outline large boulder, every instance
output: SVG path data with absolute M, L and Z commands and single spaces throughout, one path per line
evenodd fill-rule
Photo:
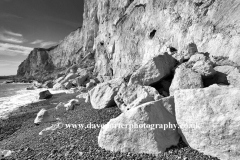
M 180 137 L 176 128 L 176 124 L 175 117 L 165 109 L 163 102 L 160 100 L 143 104 L 128 111 L 123 113 L 118 117 L 110 120 L 105 126 L 101 128 L 98 138 L 98 142 L 99 146 L 107 150 L 113 151 L 118 152 L 116 151 L 127 152 L 140 153 L 157 154 L 162 153 L 168 148 L 174 145 L 177 145 Z
M 128 84 L 123 83 L 120 88 L 118 93 L 114 98 L 115 101 L 117 105 L 122 112 L 124 112 L 130 109 L 138 106 L 145 103 L 152 101 L 156 101 L 164 97 L 162 96 L 161 96 L 155 88 L 148 86 L 144 86 L 136 84 L 133 84 L 129 86 L 126 85 Z
M 240 73 L 238 68 L 236 68 L 232 71 L 231 71 L 227 77 L 227 79 L 230 85 L 234 86 L 235 87 L 240 87 Z
M 51 94 L 49 90 L 45 90 L 47 91 L 43 91 L 39 93 L 39 99 L 48 99 L 52 98 L 53 95 Z
M 236 160 L 240 159 L 240 116 L 240 106 L 239 108 L 240 100 L 240 89 L 226 86 L 213 85 L 207 88 L 202 89 L 198 89 L 180 90 L 175 92 L 175 109 L 177 122 L 179 125 L 186 141 L 192 148 L 204 153 L 204 154 L 209 155 L 220 158 L 222 160 Z
M 188 64 L 187 62 L 189 68 L 191 68 L 196 72 L 201 74 L 202 76 L 207 77 L 214 75 L 216 72 L 213 68 L 213 63 L 209 57 L 207 53 L 198 53 L 192 56 L 191 57 L 188 62 Z
M 229 85 L 229 83 L 227 77 L 236 67 L 231 66 L 227 66 L 228 65 L 224 66 L 218 66 L 214 67 L 214 69 L 216 72 L 216 74 L 215 75 L 210 77 L 206 79 L 205 80 L 204 86 L 205 84 L 205 86 L 209 86 L 213 84 L 216 84 Z
M 190 68 L 187 68 L 185 64 L 182 64 L 175 70 L 175 74 L 171 85 L 169 91 L 170 89 L 170 95 L 174 95 L 174 93 L 176 90 L 185 89 L 198 88 L 202 88 L 203 86 L 202 78 L 200 74 L 195 72 Z
M 115 105 L 114 98 L 116 96 L 119 89 L 120 85 L 124 82 L 123 79 L 119 78 L 111 80 L 110 81 L 99 84 L 89 91 L 90 99 L 91 104 L 94 109 L 101 109 L 113 106 Z
M 150 60 L 136 71 L 136 72 L 133 73 L 129 81 L 129 85 L 134 84 L 150 85 L 155 83 L 162 79 L 164 77 L 170 74 L 171 71 L 175 65 L 176 61 L 175 60 L 172 56 L 167 53 L 162 54 L 164 55 L 159 55 L 155 57 Z

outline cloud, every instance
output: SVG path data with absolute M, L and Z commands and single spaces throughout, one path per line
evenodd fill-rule
M 19 33 L 17 33 L 10 31 L 2 29 L 0 31 L 0 40 L 5 42 L 14 43 L 18 44 L 26 42 L 27 40 L 23 38 L 23 35 Z
M 32 42 L 30 43 L 32 44 L 39 44 L 43 42 L 43 40 L 36 40 Z
M 15 33 L 7 30 L 5 30 L 5 33 L 9 35 L 20 37 L 24 36 L 23 35 L 19 33 Z
M 15 56 L 20 54 L 21 55 L 28 55 L 33 49 L 33 48 L 22 46 L 13 44 L 5 43 L 0 43 L 0 55 Z
M 39 40 L 40 39 L 36 40 L 30 43 L 33 44 L 39 44 L 39 45 L 41 48 L 50 47 L 57 44 L 57 42 L 51 41 L 47 41 Z

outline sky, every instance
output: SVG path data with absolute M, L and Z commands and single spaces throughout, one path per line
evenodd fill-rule
M 62 40 L 71 32 L 75 30 L 82 25 L 82 21 L 83 11 L 84 5 L 83 0 L 0 0 L 0 76 L 5 75 L 14 75 L 17 73 L 17 69 L 20 63 L 25 60 L 33 48 L 48 48 L 59 43 Z

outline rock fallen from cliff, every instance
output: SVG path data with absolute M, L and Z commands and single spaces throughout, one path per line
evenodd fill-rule
M 3 160 L 8 157 L 12 155 L 14 152 L 15 151 L 8 150 L 4 150 L 0 149 L 0 156 L 1 160 Z
M 206 87 L 210 86 L 214 84 L 229 85 L 229 80 L 228 82 L 227 76 L 237 67 L 231 66 L 218 66 L 214 67 L 215 72 L 216 71 L 215 75 L 204 79 L 204 86 Z
M 61 84 L 63 84 L 69 81 L 70 80 L 75 79 L 78 75 L 74 73 L 69 73 L 61 82 Z
M 61 128 L 63 124 L 62 123 L 59 123 L 55 124 L 51 124 L 53 125 L 42 130 L 39 134 L 41 136 L 48 135 L 52 133 L 56 130 Z
M 63 85 L 65 89 L 69 89 L 72 88 L 72 83 L 71 82 L 67 82 L 63 84 Z
M 66 109 L 66 111 L 73 110 L 74 110 L 74 108 L 78 105 L 80 105 L 79 101 L 77 99 L 73 99 L 71 100 L 66 104 L 64 106 Z
M 162 96 L 161 96 L 155 88 L 148 86 L 144 86 L 137 84 L 133 84 L 129 86 L 125 83 L 123 83 L 120 88 L 118 93 L 114 98 L 115 102 L 120 110 L 123 112 L 125 112 L 133 108 L 145 103 L 153 101 L 156 101 L 164 97 Z
M 232 71 L 231 71 L 227 77 L 227 79 L 230 85 L 234 86 L 235 87 L 240 87 L 240 73 L 238 68 L 236 68 Z
M 159 55 L 153 58 L 141 67 L 135 72 L 132 75 L 129 81 L 129 85 L 134 84 L 150 85 L 155 83 L 159 81 L 164 77 L 170 74 L 171 71 L 175 65 L 176 62 L 174 58 L 167 53 L 162 54 L 164 55 Z
M 180 90 L 175 92 L 175 103 L 176 119 L 187 142 L 192 148 L 197 150 L 205 154 L 220 158 L 222 160 L 235 160 L 240 159 L 240 154 L 239 150 L 240 146 L 239 142 L 240 140 L 240 110 L 239 106 L 240 102 L 239 93 L 240 95 L 240 89 L 231 87 L 214 85 L 207 88 L 202 89 L 198 89 Z
M 177 125 L 174 116 L 165 109 L 164 104 L 160 101 L 156 101 L 143 104 L 126 112 L 122 113 L 119 117 L 112 119 L 101 129 L 98 138 L 98 142 L 99 146 L 107 150 L 118 152 L 116 151 L 124 152 L 141 153 L 156 154 L 163 153 L 166 149 L 170 147 L 178 144 L 180 136 L 175 128 L 164 128 L 164 123 L 166 126 L 170 124 Z M 155 128 L 154 124 L 159 124 L 159 126 Z
M 47 122 L 52 120 L 52 118 L 49 113 L 48 110 L 44 109 L 41 109 L 37 114 L 37 115 L 34 121 L 34 124 L 39 125 L 41 123 Z
M 90 99 L 91 104 L 94 109 L 101 109 L 113 106 L 115 105 L 114 98 L 116 96 L 120 86 L 124 82 L 122 78 L 116 78 L 118 79 L 114 79 L 107 82 L 101 83 L 99 84 L 89 91 Z
M 52 98 L 53 95 L 51 94 L 49 90 L 45 90 L 47 91 L 43 91 L 39 93 L 39 99 L 48 99 Z
M 213 67 L 213 63 L 209 57 L 209 56 L 206 55 L 206 53 L 198 53 L 192 56 L 191 57 L 188 62 L 188 64 L 187 62 L 189 68 L 191 68 L 196 72 L 201 74 L 202 76 L 207 77 L 214 75 L 216 72 Z
M 56 83 L 53 87 L 53 90 L 64 90 L 65 89 L 64 85 L 60 83 Z
M 53 88 L 53 81 L 51 80 L 47 81 L 43 84 L 44 89 L 45 88 Z
M 175 70 L 175 74 L 171 85 L 169 91 L 170 89 L 170 95 L 174 95 L 174 93 L 176 90 L 185 89 L 198 88 L 202 88 L 203 86 L 202 78 L 200 74 L 195 72 L 190 68 L 187 68 L 186 64 L 182 64 Z

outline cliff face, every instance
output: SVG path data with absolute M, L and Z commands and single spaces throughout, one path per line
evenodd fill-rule
M 96 63 L 95 70 L 101 74 L 108 74 L 111 69 L 115 78 L 129 73 L 137 68 L 155 55 L 164 50 L 164 47 L 169 46 L 176 48 L 179 53 L 184 52 L 186 46 L 190 43 L 195 43 L 201 52 L 209 52 L 211 55 L 227 57 L 240 65 L 239 47 L 240 43 L 239 29 L 240 23 L 240 1 L 234 0 L 232 1 L 218 0 L 146 0 L 100 0 L 98 4 L 99 33 L 95 41 L 96 51 Z
M 47 73 L 53 71 L 55 67 L 54 66 L 50 58 L 48 53 L 49 51 L 48 49 L 36 48 L 30 53 L 26 60 L 23 61 L 20 65 L 17 72 L 19 76 L 23 76 L 27 78 L 32 77 L 37 77 L 37 78 L 45 73 Z
M 47 52 L 50 60 L 55 68 L 64 67 L 75 63 L 79 63 L 83 56 L 91 52 L 95 52 L 95 72 L 101 75 L 119 77 L 132 72 L 152 57 L 164 51 L 166 46 L 174 47 L 179 53 L 184 52 L 187 45 L 194 42 L 200 52 L 208 52 L 212 55 L 226 57 L 240 65 L 240 56 L 238 53 L 240 50 L 240 16 L 240 1 L 234 0 L 230 1 L 220 0 L 131 0 L 85 0 L 85 9 L 83 17 L 84 21 L 82 27 L 69 35 L 55 48 Z M 19 75 L 24 75 L 24 73 L 31 73 L 36 71 L 29 71 L 27 66 L 22 64 L 19 68 Z M 28 59 L 22 63 L 31 65 Z

